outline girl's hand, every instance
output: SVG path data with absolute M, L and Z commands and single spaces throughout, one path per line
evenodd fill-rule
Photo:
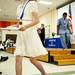
M 18 30 L 23 31 L 27 30 L 26 29 L 26 27 L 22 27 Z

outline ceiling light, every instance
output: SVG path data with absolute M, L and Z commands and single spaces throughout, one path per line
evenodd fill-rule
M 51 5 L 53 3 L 49 1 L 38 1 L 38 3 L 42 4 Z

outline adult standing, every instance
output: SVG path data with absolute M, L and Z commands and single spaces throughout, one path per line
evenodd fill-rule
M 41 31 L 39 35 L 42 43 L 44 47 L 45 45 L 45 31 L 44 24 L 41 24 L 41 28 L 40 29 Z
M 63 14 L 63 17 L 58 20 L 57 29 L 57 34 L 59 34 L 60 35 L 61 43 L 63 47 L 63 48 L 67 48 L 71 47 L 70 44 L 71 44 L 70 39 L 70 34 L 71 34 L 70 30 L 70 26 L 69 19 L 67 19 L 67 13 L 65 11 Z

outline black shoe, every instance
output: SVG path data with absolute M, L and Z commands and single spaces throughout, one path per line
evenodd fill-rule
M 0 72 L 1 75 L 3 73 L 1 72 Z
M 5 57 L 1 56 L 0 62 L 6 61 L 8 58 L 8 56 Z

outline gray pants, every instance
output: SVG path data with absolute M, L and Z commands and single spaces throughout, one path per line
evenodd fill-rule
M 61 43 L 63 48 L 68 48 L 68 45 L 71 43 L 70 38 L 70 34 L 68 33 L 64 33 L 66 34 L 60 34 Z

